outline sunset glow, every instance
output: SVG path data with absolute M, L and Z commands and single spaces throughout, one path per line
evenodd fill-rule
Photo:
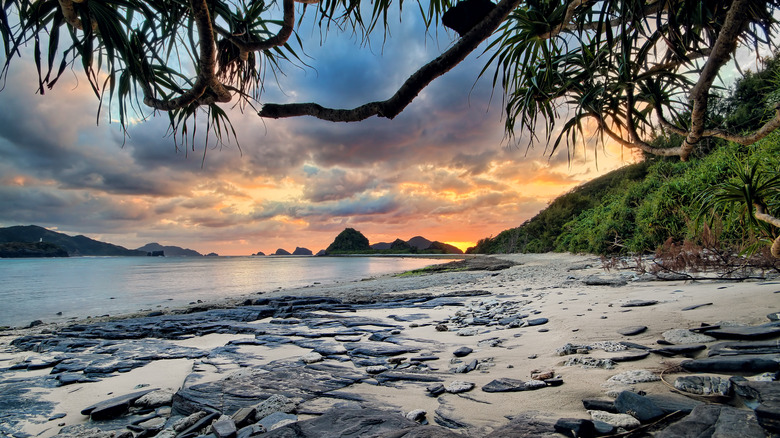
M 466 249 L 481 239 L 524 223 L 556 197 L 575 186 L 635 160 L 633 156 L 610 144 L 577 151 L 570 157 L 564 148 L 551 156 L 540 143 L 527 150 L 528 133 L 518 132 L 510 143 L 504 135 L 501 104 L 487 79 L 475 82 L 484 61 L 474 56 L 435 81 L 395 120 L 374 118 L 355 124 L 335 124 L 312 119 L 262 120 L 254 112 L 227 108 L 241 143 L 217 144 L 212 137 L 203 163 L 204 137 L 195 138 L 195 150 L 178 148 L 167 133 L 167 114 L 132 123 L 125 139 L 117 124 L 95 124 L 97 102 L 88 86 L 67 75 L 45 97 L 34 93 L 37 78 L 32 61 L 16 63 L 10 70 L 7 87 L 0 95 L 0 115 L 0 226 L 36 224 L 70 234 L 82 234 L 133 249 L 152 242 L 227 255 L 243 255 L 304 247 L 316 252 L 327 247 L 344 227 L 356 228 L 374 243 L 421 236 Z M 269 82 L 263 100 L 275 102 L 310 101 L 348 106 L 386 98 L 404 79 L 456 39 L 448 33 L 420 38 L 420 20 L 403 18 L 379 54 L 334 31 L 326 46 L 319 46 L 319 32 L 304 24 L 298 32 L 306 42 L 313 69 L 289 66 L 279 80 L 284 92 Z

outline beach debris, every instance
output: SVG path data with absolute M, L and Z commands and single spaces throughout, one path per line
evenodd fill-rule
M 575 354 L 588 354 L 592 347 L 588 345 L 579 345 L 570 343 L 566 343 L 565 345 L 556 349 L 556 353 L 560 356 Z
M 679 390 L 689 393 L 701 395 L 714 395 L 730 397 L 732 392 L 732 386 L 729 379 L 715 376 L 702 375 L 678 376 L 674 382 L 674 387 Z
M 651 306 L 659 303 L 658 302 L 657 300 L 631 300 L 624 303 L 622 303 L 620 307 L 626 308 Z
M 613 360 L 605 358 L 596 358 L 577 356 L 568 359 L 564 364 L 564 366 L 575 366 L 579 365 L 583 368 L 595 368 L 612 369 L 617 365 Z
M 714 337 L 699 333 L 692 332 L 691 330 L 685 329 L 672 329 L 662 333 L 664 340 L 673 344 L 698 344 L 716 341 Z
M 624 343 L 611 341 L 601 341 L 595 342 L 590 344 L 590 348 L 595 349 L 600 349 L 606 352 L 614 352 L 625 351 L 628 347 Z
M 708 303 L 697 304 L 695 305 L 687 306 L 681 309 L 683 311 L 687 311 L 694 310 L 701 307 L 708 306 L 713 304 L 712 302 L 708 302 Z
M 644 332 L 648 329 L 647 326 L 639 325 L 637 326 L 631 326 L 622 328 L 617 331 L 620 334 L 624 336 L 634 336 L 640 334 Z

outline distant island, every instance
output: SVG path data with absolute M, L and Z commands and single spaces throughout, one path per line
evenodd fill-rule
M 205 257 L 195 250 L 153 242 L 135 249 L 130 249 L 120 246 L 95 240 L 82 235 L 71 236 L 34 225 L 18 226 L 0 228 L 0 258 L 44 257 L 95 256 L 163 256 L 186 257 Z M 373 244 L 360 232 L 352 228 L 347 228 L 338 234 L 328 248 L 317 252 L 315 256 L 344 255 L 348 254 L 367 255 L 440 254 L 464 254 L 461 250 L 444 242 L 431 241 L 421 236 L 417 236 L 405 241 L 399 238 L 391 242 L 381 242 Z M 279 247 L 272 255 L 277 256 L 314 256 L 313 250 L 303 247 L 297 247 L 291 252 Z M 211 251 L 206 257 L 214 257 L 219 255 Z M 264 256 L 263 251 L 259 251 L 253 256 Z
M 360 254 L 368 255 L 377 254 L 464 254 L 459 248 L 442 242 L 435 241 L 431 241 L 421 236 L 416 236 L 406 241 L 397 239 L 391 243 L 382 242 L 371 245 L 366 237 L 360 232 L 352 228 L 345 228 L 334 240 L 325 251 L 325 255 Z

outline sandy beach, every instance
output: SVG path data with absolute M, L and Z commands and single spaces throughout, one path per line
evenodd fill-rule
M 421 408 L 426 414 L 424 423 L 443 424 L 436 417 L 456 421 L 447 428 L 461 436 L 484 436 L 501 428 L 517 415 L 530 415 L 553 423 L 560 418 L 590 418 L 582 399 L 611 399 L 617 390 L 679 396 L 671 385 L 676 376 L 690 374 L 676 366 L 688 357 L 651 354 L 637 360 L 617 362 L 610 368 L 563 365 L 570 358 L 607 359 L 621 353 L 610 347 L 625 341 L 656 349 L 668 330 L 697 328 L 703 325 L 736 325 L 757 326 L 769 322 L 766 315 L 780 312 L 780 282 L 771 278 L 747 281 L 659 281 L 627 271 L 605 271 L 599 257 L 564 254 L 504 255 L 495 257 L 517 263 L 508 269 L 448 272 L 411 276 L 390 276 L 347 284 L 309 287 L 263 294 L 262 298 L 290 297 L 335 297 L 350 303 L 364 304 L 425 296 L 457 297 L 463 304 L 409 307 L 363 306 L 347 314 L 352 318 L 366 318 L 392 328 L 390 345 L 408 347 L 411 352 L 381 359 L 390 373 L 415 357 L 424 357 L 424 368 L 414 367 L 415 374 L 435 376 L 445 387 L 457 380 L 475 384 L 472 391 L 431 396 L 428 388 L 432 383 L 412 380 L 385 380 L 373 378 L 349 350 L 324 357 L 312 363 L 337 365 L 365 378 L 339 390 L 339 404 L 353 395 L 358 405 L 405 414 Z M 207 352 L 230 346 L 238 362 L 209 356 L 155 360 L 124 372 L 114 372 L 93 381 L 58 386 L 52 375 L 52 367 L 20 367 L 61 353 L 46 351 L 23 351 L 10 343 L 16 338 L 33 335 L 42 336 L 61 330 L 62 326 L 39 326 L 34 328 L 0 332 L 0 388 L 4 388 L 2 405 L 17 404 L 12 413 L 2 414 L 8 436 L 55 436 L 64 426 L 103 427 L 103 423 L 80 413 L 87 406 L 144 388 L 162 388 L 174 393 L 186 385 L 200 384 L 252 373 L 255 366 L 291 361 L 296 362 L 313 351 L 304 342 L 275 344 L 243 341 L 254 338 L 246 333 L 214 333 L 168 341 L 172 346 Z M 488 392 L 480 389 L 498 379 L 531 380 L 532 374 L 548 372 L 563 380 L 539 389 L 510 392 Z M 316 397 L 298 404 L 298 421 L 315 418 L 335 402 Z M 506 321 L 520 315 L 523 325 L 474 322 L 475 310 L 503 308 Z M 664 379 L 634 384 L 608 382 L 612 376 L 632 370 L 646 370 Z M 293 319 L 278 325 L 297 332 L 289 338 L 303 342 L 306 330 L 316 331 Z M 560 354 L 566 344 L 582 347 L 578 354 Z M 630 337 L 619 333 L 637 325 L 647 328 Z M 244 324 L 249 329 L 279 318 L 269 317 Z M 229 307 L 259 296 L 252 296 L 210 307 Z M 458 367 L 476 361 L 477 368 L 465 373 L 456 372 Z M 463 346 L 473 350 L 459 359 L 452 353 Z M 365 331 L 357 343 L 376 344 Z M 632 307 L 623 305 L 644 300 L 656 303 Z M 332 335 L 328 335 L 328 345 L 340 343 Z M 704 351 L 687 356 L 707 357 Z M 596 277 L 601 285 L 587 285 Z M 320 311 L 323 318 L 336 314 Z M 25 382 L 26 391 L 19 390 L 20 382 Z M 752 373 L 735 373 L 750 378 Z

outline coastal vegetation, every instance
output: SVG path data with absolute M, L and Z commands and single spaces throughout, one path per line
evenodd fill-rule
M 746 146 L 720 139 L 710 139 L 687 161 L 647 154 L 641 162 L 624 167 L 580 186 L 553 201 L 547 208 L 520 226 L 481 240 L 468 253 L 498 253 L 564 251 L 607 255 L 643 254 L 685 243 L 700 248 L 716 249 L 725 253 L 762 254 L 769 257 L 770 245 L 778 246 L 778 227 L 770 218 L 777 217 L 780 206 L 780 133 L 774 132 L 752 145 Z M 763 70 L 746 74 L 709 114 L 709 118 L 735 129 L 754 130 L 771 117 L 780 94 L 780 59 L 772 57 L 765 60 Z M 654 142 L 658 146 L 678 142 L 680 137 L 659 132 Z M 756 216 L 764 212 L 769 219 L 761 220 Z

